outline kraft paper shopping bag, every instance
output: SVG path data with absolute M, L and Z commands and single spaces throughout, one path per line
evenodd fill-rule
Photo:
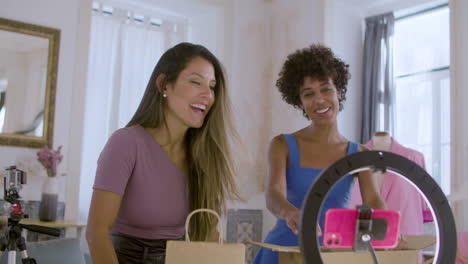
M 219 215 L 215 211 L 208 209 L 197 209 L 190 213 L 186 219 L 185 228 L 186 232 L 185 237 L 185 241 L 168 241 L 166 251 L 166 264 L 241 264 L 245 264 L 245 244 L 224 243 L 223 239 L 223 228 L 219 229 L 219 242 L 191 242 L 189 236 L 188 231 L 190 219 L 195 213 L 200 213 L 202 212 L 214 214 L 218 219 L 218 226 L 221 223 Z

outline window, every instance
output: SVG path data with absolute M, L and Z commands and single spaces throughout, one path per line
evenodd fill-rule
M 440 185 L 447 195 L 450 191 L 450 90 L 449 67 L 449 7 L 445 5 L 396 19 L 394 37 L 394 65 L 395 85 L 393 110 L 394 117 L 392 125 L 395 139 L 405 146 L 418 150 L 424 154 L 426 165 L 426 169 Z

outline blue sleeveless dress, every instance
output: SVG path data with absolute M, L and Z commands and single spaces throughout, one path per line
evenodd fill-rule
M 300 155 L 298 145 L 294 135 L 290 134 L 284 134 L 288 146 L 289 154 L 289 166 L 286 170 L 287 192 L 287 200 L 296 207 L 301 209 L 303 201 L 309 188 L 322 171 L 321 169 L 307 168 L 301 168 L 299 164 L 300 160 Z M 319 218 L 319 224 L 322 230 L 324 230 L 324 224 L 325 212 L 331 208 L 347 208 L 349 201 L 354 181 L 352 175 L 347 175 L 330 190 L 322 206 Z M 277 219 L 276 226 L 267 236 L 264 242 L 284 246 L 298 246 L 298 237 L 290 230 L 285 221 L 281 219 Z M 268 249 L 260 248 L 254 260 L 253 264 L 278 264 L 278 253 Z M 358 144 L 349 141 L 347 155 L 353 154 L 358 151 Z

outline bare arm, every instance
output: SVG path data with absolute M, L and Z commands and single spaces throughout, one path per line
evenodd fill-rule
M 92 259 L 94 264 L 118 264 L 117 258 L 110 236 L 110 232 L 118 213 L 120 207 L 122 196 L 111 192 L 95 190 L 93 192 L 87 227 L 86 236 Z
M 294 233 L 298 234 L 298 227 L 300 212 L 300 210 L 290 203 L 286 198 L 286 173 L 288 153 L 288 149 L 287 144 L 283 136 L 280 135 L 273 138 L 270 144 L 268 156 L 268 171 L 265 196 L 266 194 L 266 204 L 269 211 L 279 219 L 284 219 Z
M 358 176 L 359 180 L 359 184 L 361 192 L 362 200 L 364 204 L 372 208 L 379 209 L 386 209 L 386 205 L 382 198 L 380 194 L 380 189 L 376 180 L 372 175 L 370 171 L 361 171 Z M 366 147 L 360 146 L 358 151 L 367 151 Z

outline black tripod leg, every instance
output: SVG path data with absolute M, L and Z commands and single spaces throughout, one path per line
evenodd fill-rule
M 0 258 L 7 249 L 8 241 L 7 242 L 7 237 L 6 235 L 0 239 Z
M 33 258 L 29 258 L 27 253 L 25 240 L 24 238 L 20 236 L 17 240 L 17 246 L 18 250 L 20 253 L 22 261 L 23 264 L 37 264 L 37 263 Z
M 7 243 L 8 245 L 7 240 L 5 236 L 1 238 L 0 241 L 0 257 L 6 249 L 7 247 Z

